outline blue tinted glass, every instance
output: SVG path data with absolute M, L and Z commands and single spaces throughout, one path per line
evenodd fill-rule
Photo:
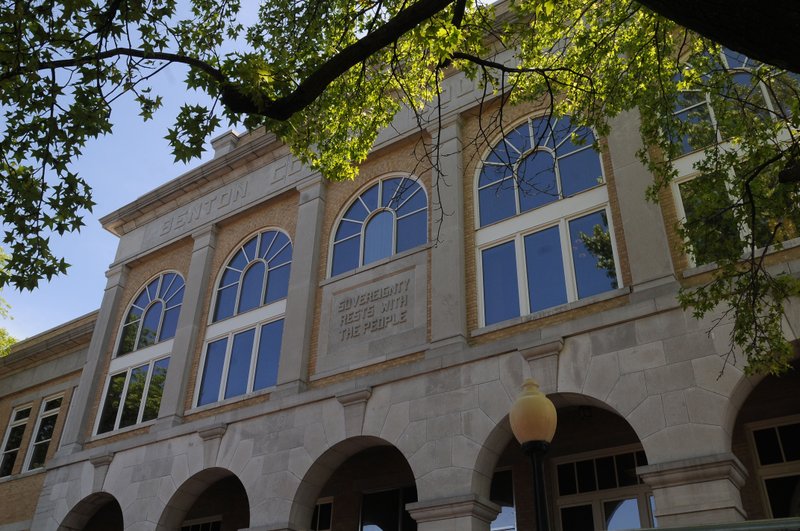
M 166 308 L 172 308 L 178 306 L 182 303 L 183 296 L 185 290 L 183 285 L 181 285 L 176 292 L 172 294 L 171 298 L 166 301 Z
M 241 274 L 241 272 L 230 268 L 226 268 L 223 274 L 219 285 L 222 287 L 238 282 Z
M 500 165 L 486 163 L 483 167 L 478 183 L 479 188 L 502 179 L 512 174 L 512 166 L 506 164 Z
M 125 323 L 129 323 L 138 321 L 142 314 L 143 309 L 135 306 L 132 306 L 128 313 Z
M 228 267 L 241 271 L 246 267 L 250 260 L 246 258 L 243 250 L 240 250 L 231 260 L 228 265 Z
M 480 221 L 481 227 L 494 222 L 514 216 L 516 213 L 515 195 L 513 180 L 509 179 L 493 185 L 479 191 Z
M 557 226 L 526 236 L 524 240 L 529 296 L 531 312 L 537 311 L 566 303 L 567 298 L 559 231 Z
M 369 220 L 366 226 L 365 232 L 364 253 L 363 264 L 368 264 L 377 260 L 390 256 L 393 252 L 393 241 L 394 215 L 388 211 L 381 211 Z
M 139 295 L 134 302 L 133 305 L 141 309 L 143 309 L 149 302 L 147 290 L 145 288 Z
M 145 389 L 145 385 L 149 369 L 149 365 L 142 365 L 131 370 L 124 404 L 120 419 L 120 423 L 119 427 L 123 428 L 137 423 L 140 408 Z
M 361 198 L 371 212 L 378 208 L 378 184 L 375 184 L 366 191 L 362 193 Z
M 262 298 L 264 282 L 265 266 L 263 262 L 259 261 L 252 264 L 243 276 L 237 313 L 242 313 L 251 310 L 260 306 Z
M 558 191 L 554 167 L 554 161 L 550 153 L 543 151 L 538 151 L 525 158 L 520 165 L 518 171 L 518 178 L 520 210 L 524 212 L 558 200 Z
M 728 67 L 732 69 L 739 68 L 743 68 L 747 66 L 748 61 L 748 57 L 745 55 L 735 51 L 728 48 L 723 48 L 722 52 L 726 59 L 727 59 Z
M 362 221 L 366 218 L 369 213 L 364 207 L 360 200 L 356 199 L 352 205 L 347 211 L 344 216 L 344 218 L 356 221 Z
M 157 333 L 163 307 L 162 302 L 158 301 L 150 306 L 144 315 L 137 345 L 137 350 L 153 344 L 156 342 Z
M 123 326 L 123 327 L 117 355 L 125 354 L 133 351 L 136 339 L 136 335 L 138 331 L 138 320 Z
M 146 289 L 148 296 L 148 301 L 151 301 L 157 298 L 157 293 L 159 280 L 158 278 L 149 283 Z
M 413 191 L 413 195 L 409 194 L 405 194 L 403 198 L 404 203 L 401 204 L 397 210 L 398 215 L 400 216 L 408 214 L 424 208 L 427 206 L 427 200 L 425 194 L 419 186 Z
M 153 368 L 148 388 L 142 417 L 142 421 L 145 422 L 157 418 L 162 394 L 170 358 L 165 358 L 155 362 Z
M 217 292 L 216 306 L 213 320 L 216 321 L 232 316 L 234 312 L 235 301 L 237 292 L 238 284 L 234 284 Z
M 208 344 L 198 397 L 197 405 L 200 406 L 214 402 L 219 399 L 219 394 L 227 344 L 227 338 L 225 338 Z
M 573 261 L 579 299 L 617 288 L 617 284 L 612 247 L 605 212 L 600 211 L 572 220 L 569 224 L 570 237 L 572 248 Z
M 248 263 L 253 260 L 256 256 L 258 241 L 258 237 L 254 237 L 244 244 L 243 249 L 245 257 Z
M 339 224 L 335 236 L 335 242 L 361 232 L 362 223 L 352 222 L 346 220 L 342 220 Z
M 485 160 L 485 162 L 494 163 L 501 165 L 512 165 L 519 159 L 520 154 L 514 150 L 515 149 L 501 140 L 494 146 Z
M 545 117 L 541 117 L 532 121 L 533 144 L 537 147 L 543 147 L 554 148 L 553 139 L 553 133 L 552 129 L 556 122 L 554 118 L 549 120 Z
M 255 329 L 252 329 L 239 333 L 234 336 L 224 397 L 228 398 L 241 395 L 247 392 L 247 387 L 250 369 L 251 358 L 255 333 Z
M 288 290 L 290 267 L 289 263 L 274 269 L 269 270 L 267 278 L 267 286 L 265 298 L 265 303 L 271 303 L 287 297 Z
M 261 331 L 254 384 L 254 390 L 261 389 L 275 385 L 277 381 L 281 345 L 283 328 L 283 320 L 279 320 L 261 326 Z
M 507 135 L 504 140 L 516 149 L 519 155 L 523 154 L 531 148 L 529 129 L 527 121 L 525 123 L 519 126 Z
M 388 206 L 395 194 L 397 189 L 401 182 L 402 178 L 391 178 L 383 181 L 382 184 L 381 206 Z
M 167 302 L 167 307 L 171 307 L 181 303 L 183 298 L 184 291 L 184 285 L 183 280 L 179 277 L 177 277 L 163 299 Z
M 565 198 L 575 194 L 598 185 L 602 180 L 602 173 L 599 155 L 594 149 L 588 148 L 559 159 L 558 161 L 561 181 L 562 193 Z
M 159 297 L 163 299 L 168 299 L 167 294 L 171 286 L 177 275 L 173 273 L 167 273 L 163 275 L 161 285 L 159 291 Z
M 277 234 L 268 253 L 265 255 L 265 259 L 269 262 L 273 260 L 275 256 L 286 251 L 287 246 L 291 254 L 291 247 L 288 236 L 282 233 L 277 233 Z M 289 258 L 290 260 L 291 255 L 290 253 Z M 285 261 L 282 258 L 281 261 Z
M 427 241 L 427 210 L 422 210 L 410 216 L 398 220 L 397 225 L 397 252 L 401 252 L 423 244 Z
M 164 316 L 160 335 L 158 340 L 163 341 L 171 338 L 175 336 L 177 326 L 180 312 L 180 305 L 164 312 Z
M 520 316 L 514 242 L 511 241 L 483 251 L 482 258 L 485 323 L 488 325 L 512 318 Z
M 334 276 L 358 268 L 360 242 L 361 238 L 357 236 L 347 240 L 334 244 L 331 274 Z
M 269 259 L 269 263 L 271 267 L 279 265 L 285 263 L 290 262 L 292 257 L 292 245 L 286 240 L 280 249 L 280 251 Z
M 276 231 L 267 231 L 261 234 L 260 239 L 259 257 L 263 258 L 267 256 L 268 253 L 275 253 L 272 249 L 273 245 L 275 244 L 275 240 L 279 233 Z

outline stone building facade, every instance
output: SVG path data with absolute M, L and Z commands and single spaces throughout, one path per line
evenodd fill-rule
M 103 225 L 120 239 L 99 311 L 19 344 L 0 364 L 0 421 L 4 466 L 0 486 L 0 530 L 411 530 L 533 530 L 530 468 L 508 429 L 508 412 L 524 378 L 534 376 L 557 406 L 560 423 L 547 460 L 548 509 L 556 530 L 575 531 L 726 523 L 800 516 L 800 379 L 795 372 L 779 378 L 746 377 L 734 359 L 724 366 L 729 327 L 695 319 L 675 302 L 678 288 L 707 280 L 711 266 L 694 264 L 676 249 L 675 225 L 685 214 L 677 187 L 656 205 L 643 200 L 652 177 L 634 155 L 640 146 L 636 113 L 620 115 L 605 139 L 563 121 L 548 123 L 535 105 L 505 109 L 501 128 L 495 106 L 480 102 L 472 84 L 457 73 L 446 80 L 442 122 L 421 130 L 410 115 L 399 116 L 393 129 L 382 135 L 355 182 L 331 183 L 303 166 L 269 133 L 225 134 L 214 140 L 215 158 L 103 218 Z M 770 257 L 776 269 L 800 275 L 800 238 Z M 800 301 L 787 307 L 786 336 L 794 339 L 800 326 Z M 512 167 L 535 182 L 531 191 L 508 177 Z M 591 236 L 605 244 L 602 252 L 590 247 Z M 439 157 L 427 156 L 438 143 Z

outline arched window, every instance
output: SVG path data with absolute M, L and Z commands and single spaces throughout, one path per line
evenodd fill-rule
M 557 118 L 532 118 L 513 129 L 492 148 L 479 169 L 476 184 L 478 199 L 478 264 L 481 277 L 480 289 L 483 325 L 488 325 L 595 295 L 619 287 L 615 246 L 610 225 L 610 215 L 600 156 L 594 148 L 595 138 L 590 129 L 573 125 L 567 117 Z
M 424 244 L 427 240 L 427 197 L 423 188 L 416 179 L 408 177 L 391 177 L 383 180 L 369 187 L 350 204 L 337 225 L 334 237 L 330 272 L 333 276 L 353 270 L 359 267 Z
M 287 235 L 277 230 L 267 230 L 249 239 L 236 253 L 228 263 L 219 282 L 213 318 L 214 322 L 269 304 L 286 297 L 288 290 L 289 274 L 292 256 L 292 245 Z
M 222 272 L 218 285 L 211 325 L 207 328 L 206 339 L 195 398 L 195 405 L 202 406 L 274 386 L 277 382 L 285 310 L 292 256 L 292 245 L 288 236 L 281 231 L 270 229 L 248 239 L 235 253 Z
M 127 312 L 121 331 L 116 357 L 111 362 L 103 399 L 96 425 L 96 432 L 100 434 L 157 419 L 162 394 L 170 359 L 172 340 L 175 335 L 184 293 L 184 279 L 176 272 L 166 272 L 153 279 L 138 293 Z
M 117 351 L 117 356 L 126 354 L 172 338 L 175 334 L 184 292 L 184 279 L 177 273 L 170 272 L 162 274 L 147 284 L 140 292 L 132 303 L 126 315 Z

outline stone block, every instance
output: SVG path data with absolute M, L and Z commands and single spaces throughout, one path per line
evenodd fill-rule
M 424 445 L 427 439 L 426 432 L 426 420 L 418 420 L 420 421 L 410 422 L 399 438 L 397 439 L 396 446 L 405 456 L 413 455 Z
M 731 396 L 734 390 L 744 377 L 743 373 L 740 369 L 733 365 L 725 364 L 724 358 L 716 355 L 712 355 L 692 360 L 692 364 L 695 375 L 695 380 L 698 387 L 705 389 L 724 396 Z
M 383 426 L 378 435 L 385 440 L 394 443 L 400 436 L 410 421 L 409 410 L 409 402 L 391 404 L 385 418 Z
M 645 379 L 648 395 L 662 394 L 667 392 L 689 388 L 695 385 L 694 374 L 691 361 L 687 361 L 666 366 L 645 370 Z
M 666 354 L 667 363 L 672 364 L 703 357 L 715 353 L 715 347 L 712 341 L 705 332 L 698 331 L 664 340 L 664 350 Z
M 667 426 L 673 426 L 681 424 L 685 424 L 689 422 L 689 415 L 684 394 L 685 391 L 674 391 L 662 395 L 662 402 L 664 410 L 665 421 Z
M 660 396 L 651 396 L 647 398 L 626 417 L 626 419 L 637 434 L 642 440 L 661 430 L 666 426 L 661 398 Z
M 707 424 L 723 426 L 728 406 L 728 402 L 726 398 L 718 394 L 702 389 L 693 388 L 685 390 L 686 401 L 688 412 L 691 422 L 699 424 Z
M 616 353 L 598 355 L 593 357 L 590 362 L 588 371 L 583 388 L 583 393 L 587 395 L 598 399 L 604 401 L 617 382 L 620 372 L 619 368 L 618 357 Z
M 619 359 L 620 372 L 624 374 L 635 372 L 662 366 L 666 364 L 666 358 L 663 345 L 661 341 L 655 341 L 623 350 L 618 353 Z
M 730 437 L 720 427 L 711 425 L 683 424 L 667 427 L 641 439 L 648 458 L 648 462 L 652 464 L 690 458 L 728 451 L 730 444 Z
M 558 379 L 558 392 L 581 392 L 585 381 L 592 352 L 591 341 L 588 335 L 572 337 L 565 340 L 563 349 L 559 356 Z
M 427 436 L 429 440 L 437 440 L 452 437 L 450 436 L 461 434 L 461 412 L 456 412 L 433 418 L 427 420 Z
M 496 424 L 508 415 L 512 402 L 508 397 L 503 386 L 499 381 L 494 381 L 478 386 L 478 400 L 481 410 Z
M 674 337 L 682 336 L 686 334 L 687 328 L 684 311 L 677 309 L 672 311 L 660 313 L 655 315 L 647 316 L 636 320 L 635 324 L 637 340 L 641 343 L 649 343 Z
M 597 355 L 622 350 L 633 346 L 637 344 L 635 323 L 626 323 L 595 331 L 591 334 L 591 342 L 592 354 Z
M 621 375 L 606 398 L 606 402 L 614 408 L 621 416 L 625 417 L 638 406 L 647 396 L 645 385 L 645 378 L 643 372 L 636 372 Z

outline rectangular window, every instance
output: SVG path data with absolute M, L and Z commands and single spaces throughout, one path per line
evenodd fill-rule
M 226 337 L 209 342 L 206 348 L 197 400 L 197 405 L 201 406 L 277 385 L 277 379 L 283 328 L 283 318 L 265 324 L 235 332 Z
M 330 531 L 332 528 L 332 512 L 333 500 L 324 501 L 326 500 L 319 500 L 316 505 L 313 513 L 311 527 L 311 531 Z
M 43 467 L 46 459 L 49 447 L 53 437 L 56 423 L 63 399 L 63 395 L 43 400 L 41 408 L 28 454 L 25 470 L 31 470 Z
M 494 473 L 492 478 L 490 490 L 490 500 L 494 503 L 500 506 L 501 510 L 490 526 L 491 531 L 516 531 L 516 514 L 514 498 L 513 479 L 512 470 L 501 470 Z
M 109 377 L 96 433 L 100 434 L 131 426 L 157 418 L 170 358 L 166 357 L 132 367 Z
M 785 518 L 800 515 L 800 467 L 800 422 L 791 422 L 755 429 L 752 433 L 759 470 L 758 471 L 763 483 L 763 491 L 770 514 L 772 518 Z
M 5 477 L 12 474 L 14 466 L 29 417 L 30 418 L 31 406 L 19 407 L 12 411 L 10 422 L 3 441 L 3 450 L 2 457 L 0 461 L 0 477 Z

